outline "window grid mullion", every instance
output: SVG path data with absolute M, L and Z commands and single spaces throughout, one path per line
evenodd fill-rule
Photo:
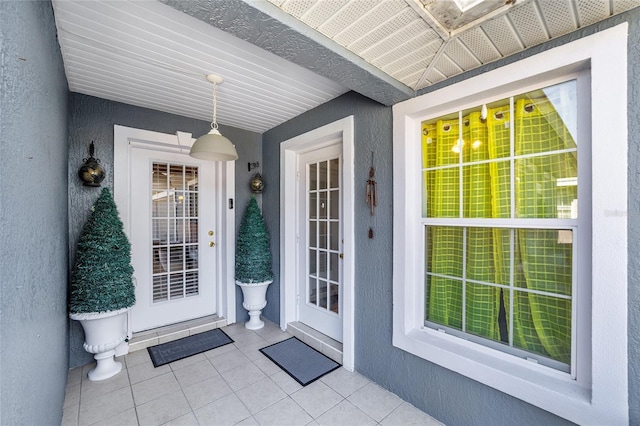
M 464 151 L 463 130 L 463 115 L 462 111 L 458 111 L 458 138 L 457 142 L 459 149 L 458 156 L 459 182 L 459 217 L 460 219 L 464 218 L 464 184 L 463 155 Z M 467 228 L 463 226 L 462 258 L 462 291 L 461 322 L 462 320 L 461 328 L 462 332 L 466 332 L 466 260 Z
M 509 97 L 509 122 L 510 144 L 510 218 L 515 219 L 516 198 L 515 189 L 515 127 L 514 125 L 515 121 L 514 96 Z M 515 300 L 514 285 L 515 251 L 515 230 L 513 227 L 510 231 L 510 262 L 509 283 L 509 325 L 508 338 L 510 347 L 514 347 L 514 304 Z
M 522 154 L 518 155 L 513 155 L 514 160 L 517 160 L 531 158 L 547 156 L 552 155 L 570 153 L 577 152 L 577 148 L 567 148 L 563 149 L 560 149 L 535 153 Z M 485 160 L 461 162 L 463 166 L 476 165 L 495 163 L 504 161 L 504 158 L 494 158 Z M 453 165 L 450 164 L 448 165 L 420 168 L 422 172 L 431 171 L 454 168 L 459 166 L 457 164 Z
M 463 227 L 463 238 L 462 251 L 463 251 L 462 258 L 462 331 L 466 333 L 466 275 L 466 263 L 467 231 L 467 227 Z
M 516 217 L 515 212 L 515 160 L 515 127 L 514 125 L 515 121 L 514 112 L 515 114 L 514 104 L 514 100 L 513 96 L 509 98 L 509 112 L 510 110 L 509 119 L 510 147 L 510 208 L 511 212 L 510 216 L 513 220 Z
M 513 347 L 514 344 L 513 339 L 514 307 L 514 271 L 515 261 L 514 257 L 515 249 L 515 229 L 510 229 L 510 260 L 509 283 L 509 313 L 508 311 L 509 319 L 509 330 L 508 334 L 509 342 L 509 346 Z

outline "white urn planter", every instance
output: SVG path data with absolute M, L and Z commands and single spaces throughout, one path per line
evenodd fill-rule
M 261 311 L 266 305 L 266 294 L 268 287 L 272 282 L 272 280 L 259 283 L 243 283 L 236 280 L 236 284 L 241 287 L 243 294 L 243 306 L 248 312 L 250 319 L 245 325 L 246 328 L 250 330 L 256 330 L 264 327 L 264 322 L 260 319 Z
M 83 346 L 86 351 L 93 354 L 97 363 L 96 367 L 88 372 L 88 377 L 90 381 L 98 381 L 107 379 L 115 375 L 120 372 L 122 368 L 122 364 L 114 359 L 115 355 L 122 355 L 128 353 L 128 345 L 125 341 L 127 334 L 126 325 L 127 311 L 131 308 L 125 308 L 119 310 L 100 313 L 72 313 L 69 315 L 71 319 L 79 321 L 83 328 L 85 336 L 85 341 Z

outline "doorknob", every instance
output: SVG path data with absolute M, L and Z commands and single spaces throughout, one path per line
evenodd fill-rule
M 215 243 L 212 241 L 209 242 L 209 247 L 215 247 Z
M 340 253 L 339 256 L 340 259 L 344 259 L 344 253 Z

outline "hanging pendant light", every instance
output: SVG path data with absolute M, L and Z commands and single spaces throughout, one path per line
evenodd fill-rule
M 192 146 L 189 155 L 195 158 L 212 161 L 230 161 L 239 159 L 235 147 L 229 139 L 221 135 L 218 129 L 217 118 L 217 85 L 223 83 L 223 78 L 216 75 L 208 75 L 207 80 L 213 84 L 213 117 L 211 125 L 211 131 L 197 139 Z

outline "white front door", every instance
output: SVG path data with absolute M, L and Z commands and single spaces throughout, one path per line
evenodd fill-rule
M 187 154 L 194 140 L 189 133 L 177 131 L 174 135 L 114 125 L 114 197 L 126 232 L 132 246 L 132 263 L 136 280 L 136 303 L 128 315 L 128 331 L 131 338 L 131 333 L 208 315 L 216 314 L 231 323 L 235 322 L 235 288 L 234 281 L 235 235 L 235 212 L 233 208 L 235 193 L 235 162 L 211 162 L 192 158 Z
M 298 255 L 299 317 L 300 321 L 340 342 L 343 338 L 342 307 L 342 252 L 343 245 L 342 214 L 342 196 L 341 192 L 342 182 L 342 144 L 337 144 L 304 154 L 299 156 L 298 169 L 300 173 L 298 219 L 299 251 Z
M 142 147 L 131 147 L 131 180 L 136 183 L 131 187 L 131 225 L 132 263 L 137 281 L 136 292 L 136 303 L 131 312 L 131 329 L 136 332 L 216 313 L 215 257 L 214 248 L 208 245 L 215 241 L 214 224 L 215 200 L 214 163 L 194 159 L 180 152 L 164 152 Z

